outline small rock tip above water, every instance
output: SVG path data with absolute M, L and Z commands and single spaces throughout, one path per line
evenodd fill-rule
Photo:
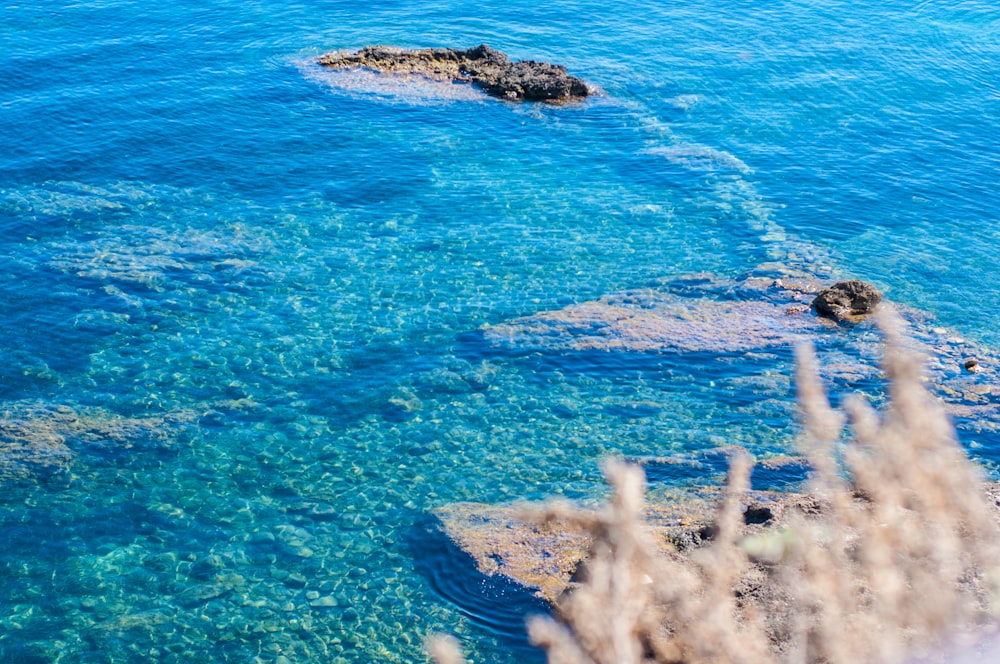
M 387 74 L 419 75 L 442 81 L 470 83 L 492 96 L 511 101 L 565 102 L 585 98 L 590 92 L 584 81 L 569 74 L 564 66 L 530 60 L 513 61 L 505 54 L 484 44 L 466 50 L 449 48 L 405 49 L 379 45 L 367 46 L 356 52 L 337 51 L 320 56 L 317 63 L 333 69 L 365 68 Z
M 814 299 L 811 304 L 821 316 L 831 318 L 838 321 L 851 323 L 856 322 L 873 313 L 876 307 L 882 299 L 882 294 L 873 284 L 860 280 L 854 279 L 835 283 L 831 287 L 822 289 Z

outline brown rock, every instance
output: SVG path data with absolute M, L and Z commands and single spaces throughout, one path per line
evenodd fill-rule
M 163 417 L 128 418 L 97 409 L 75 409 L 66 405 L 55 405 L 29 401 L 8 402 L 0 416 L 0 487 L 6 480 L 23 479 L 64 471 L 74 463 L 79 452 L 106 449 L 126 450 L 138 446 L 156 446 L 168 443 L 168 429 L 190 415 L 178 413 Z
M 821 290 L 811 304 L 820 315 L 844 322 L 855 322 L 874 312 L 875 307 L 882 299 L 882 294 L 874 285 L 860 280 L 850 280 L 835 283 L 832 287 Z
M 538 507 L 527 502 L 496 505 L 466 502 L 452 504 L 433 510 L 448 537 L 474 560 L 480 573 L 488 576 L 500 574 L 536 592 L 537 596 L 551 603 L 571 586 L 590 545 L 590 538 L 574 525 L 567 523 L 537 523 L 532 517 Z M 718 503 L 722 496 L 720 488 L 707 487 L 673 494 L 670 498 L 647 506 L 646 519 L 654 537 L 665 552 L 684 552 L 700 546 L 714 536 L 712 525 Z M 746 533 L 752 534 L 783 520 L 787 511 L 793 507 L 807 512 L 816 510 L 816 501 L 806 496 L 773 492 L 750 492 L 745 507 Z
M 552 604 L 567 590 L 571 588 L 585 561 L 591 540 L 572 524 L 549 522 L 541 525 L 532 517 L 538 507 L 528 503 L 493 505 L 474 503 L 457 503 L 434 510 L 446 533 L 456 545 L 471 556 L 480 572 L 485 575 L 500 574 L 523 586 L 536 591 L 536 595 Z M 807 494 L 753 491 L 744 497 L 743 546 L 754 561 L 735 584 L 739 601 L 764 606 L 781 600 L 767 581 L 769 551 L 785 537 L 783 528 L 794 515 L 822 513 L 827 508 L 823 501 Z M 722 489 L 709 487 L 681 492 L 647 505 L 646 522 L 664 554 L 683 561 L 714 536 L 713 520 L 722 497 Z M 1000 521 L 1000 483 L 986 483 L 984 490 Z M 862 495 L 856 498 L 859 507 L 868 503 Z
M 438 80 L 471 83 L 491 95 L 506 100 L 555 102 L 583 98 L 589 94 L 588 86 L 580 79 L 570 76 L 564 66 L 532 61 L 512 61 L 503 53 L 484 44 L 467 50 L 440 48 L 411 50 L 380 46 L 368 46 L 356 52 L 337 52 L 325 54 L 317 60 L 320 65 L 337 69 L 364 67 L 383 73 L 423 75 Z

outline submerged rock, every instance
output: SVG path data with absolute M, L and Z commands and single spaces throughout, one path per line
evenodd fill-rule
M 581 79 L 570 76 L 564 66 L 528 60 L 512 61 L 503 53 L 484 44 L 467 50 L 440 48 L 412 50 L 381 46 L 368 46 L 354 53 L 344 52 L 327 53 L 317 60 L 320 65 L 336 69 L 365 68 L 383 73 L 420 75 L 438 80 L 471 83 L 488 94 L 502 99 L 522 101 L 564 101 L 586 97 L 589 93 L 587 86 Z
M 167 416 L 123 417 L 98 409 L 75 409 L 66 405 L 52 405 L 28 401 L 7 403 L 0 417 L 0 481 L 47 475 L 65 470 L 72 465 L 80 453 L 99 454 L 128 450 L 138 446 L 160 446 L 169 443 L 170 430 L 189 417 L 188 413 L 173 413 Z
M 615 293 L 555 310 L 543 311 L 482 328 L 482 339 L 488 346 L 519 354 L 543 353 L 552 357 L 594 352 L 623 353 L 699 353 L 738 356 L 751 360 L 763 357 L 759 351 L 791 347 L 804 340 L 816 344 L 824 355 L 823 376 L 841 386 L 879 379 L 880 337 L 866 333 L 868 319 L 882 297 L 875 287 L 860 281 L 843 281 L 825 289 L 821 280 L 810 275 L 764 266 L 748 276 L 735 280 L 706 273 L 659 279 L 649 288 Z M 1000 365 L 997 352 L 960 337 L 948 329 L 935 326 L 929 313 L 896 306 L 910 326 L 909 335 L 913 348 L 930 358 L 923 371 L 933 392 L 941 398 L 961 429 L 1000 431 L 1000 387 L 996 387 L 992 367 Z M 829 305 L 840 319 L 811 310 Z M 841 320 L 862 324 L 855 328 L 838 325 Z M 759 387 L 760 373 L 753 377 Z
M 882 299 L 882 294 L 874 285 L 860 280 L 848 280 L 836 283 L 832 286 L 821 291 L 813 301 L 812 305 L 820 315 L 846 322 L 856 322 L 860 319 L 874 312 L 876 306 Z
M 599 350 L 608 351 L 655 352 L 668 350 L 722 352 L 735 352 L 770 347 L 792 345 L 806 333 L 820 328 L 818 321 L 813 317 L 766 300 L 718 300 L 683 297 L 655 290 L 636 290 L 606 296 L 557 310 L 543 312 L 486 328 L 484 334 L 486 341 L 492 345 L 514 348 L 553 351 L 578 351 Z

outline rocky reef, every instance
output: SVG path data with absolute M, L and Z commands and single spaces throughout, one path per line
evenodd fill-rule
M 546 310 L 482 328 L 483 341 L 490 347 L 513 354 L 542 354 L 551 357 L 590 353 L 653 354 L 666 353 L 697 353 L 747 358 L 790 348 L 805 340 L 818 346 L 825 356 L 822 374 L 841 388 L 879 377 L 879 342 L 870 316 L 883 297 L 873 285 L 857 280 L 830 283 L 808 273 L 765 267 L 735 280 L 709 274 L 686 275 L 658 280 L 645 288 L 614 293 L 554 310 Z M 927 358 L 924 375 L 960 428 L 980 430 L 1000 428 L 1000 389 L 993 380 L 993 369 L 1000 361 L 996 353 L 937 326 L 926 312 L 896 307 L 909 325 L 910 344 Z
M 760 271 L 734 280 L 703 273 L 660 279 L 644 288 L 609 294 L 557 310 L 545 311 L 484 328 L 483 333 L 487 343 L 498 347 L 549 352 L 588 351 L 653 352 L 669 351 L 731 353 L 789 345 L 830 328 L 832 323 L 809 313 L 810 303 L 823 288 L 822 280 L 804 273 Z
M 502 505 L 461 503 L 436 510 L 445 533 L 472 558 L 480 573 L 488 576 L 501 575 L 530 590 L 553 606 L 558 619 L 573 622 L 573 599 L 580 587 L 590 583 L 589 555 L 593 553 L 593 537 L 571 517 L 572 510 L 526 503 Z M 792 629 L 796 596 L 778 580 L 777 565 L 786 563 L 787 552 L 803 545 L 800 537 L 805 519 L 825 519 L 845 509 L 864 515 L 871 505 L 871 496 L 855 493 L 852 505 L 836 507 L 827 497 L 793 493 L 749 492 L 737 507 L 738 522 L 733 536 L 747 562 L 725 581 L 722 592 L 727 594 L 737 615 L 753 615 L 763 623 L 764 633 L 771 646 L 781 651 Z M 669 501 L 646 504 L 642 514 L 645 533 L 671 571 L 682 577 L 675 579 L 679 587 L 685 587 L 683 576 L 704 574 L 706 562 L 712 563 L 712 548 L 726 545 L 715 542 L 720 536 L 720 510 L 726 491 L 705 489 Z M 985 483 L 981 488 L 983 501 L 990 513 L 985 517 L 1000 522 L 1000 483 Z M 960 580 L 964 591 L 976 596 L 984 591 L 981 580 L 972 575 Z M 565 522 L 552 516 L 563 512 L 568 516 Z M 866 592 L 874 592 L 864 580 L 861 585 Z M 858 533 L 853 537 L 871 537 L 874 533 Z M 696 605 L 698 600 L 692 597 L 687 600 Z
M 33 402 L 14 402 L 5 405 L 5 410 L 0 413 L 0 487 L 5 481 L 51 476 L 69 469 L 81 453 L 100 454 L 109 451 L 120 451 L 138 447 L 156 447 L 169 443 L 168 432 L 190 416 L 186 414 L 171 414 L 166 416 L 132 417 L 121 417 L 99 409 L 80 409 L 65 405 L 51 405 Z
M 536 518 L 537 506 L 527 502 L 496 505 L 465 502 L 444 506 L 433 511 L 446 536 L 471 558 L 480 573 L 487 576 L 499 574 L 535 592 L 538 597 L 554 604 L 563 592 L 572 587 L 590 548 L 591 538 L 575 524 L 553 521 L 541 522 Z M 646 505 L 645 517 L 651 533 L 663 552 L 684 556 L 712 540 L 716 506 L 722 498 L 722 488 L 703 487 L 679 492 Z M 816 499 L 805 495 L 763 491 L 756 491 L 748 495 L 744 510 L 744 536 L 758 535 L 784 523 L 786 516 L 794 511 L 813 511 L 819 508 Z M 747 581 L 747 588 L 755 586 Z
M 355 52 L 338 51 L 321 56 L 317 61 L 322 66 L 337 69 L 365 68 L 387 74 L 424 76 L 437 80 L 472 84 L 490 95 L 504 100 L 560 102 L 583 98 L 590 94 L 587 85 L 580 79 L 570 75 L 564 66 L 530 60 L 513 61 L 504 53 L 483 44 L 466 50 L 447 48 L 435 48 L 412 50 L 377 45 L 369 46 Z
M 591 350 L 637 352 L 680 351 L 735 352 L 790 344 L 819 325 L 814 318 L 803 315 L 797 310 L 764 300 L 723 301 L 711 299 L 697 300 L 651 289 L 643 289 L 608 295 L 558 310 L 542 312 L 486 328 L 483 333 L 491 345 L 565 351 L 587 351 Z

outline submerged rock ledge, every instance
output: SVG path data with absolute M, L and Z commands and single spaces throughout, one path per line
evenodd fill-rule
M 827 286 L 817 277 L 795 271 L 780 273 L 767 269 L 736 280 L 705 273 L 661 279 L 653 286 L 610 294 L 554 310 L 546 310 L 480 328 L 486 347 L 517 355 L 542 354 L 551 357 L 581 353 L 661 354 L 707 353 L 737 357 L 786 349 L 806 340 L 819 346 L 827 359 L 820 371 L 839 388 L 880 377 L 878 337 L 867 333 L 875 327 L 871 317 L 882 297 L 873 285 L 854 280 Z M 995 381 L 995 368 L 1000 365 L 1000 357 L 994 350 L 969 341 L 946 329 L 935 327 L 929 313 L 895 306 L 908 322 L 912 347 L 930 359 L 924 370 L 929 386 L 963 430 L 1000 431 L 1000 388 Z M 847 293 L 833 314 L 821 310 L 825 302 L 839 303 L 838 296 Z
M 412 50 L 376 45 L 366 47 L 354 53 L 339 51 L 319 56 L 318 63 L 323 66 L 336 69 L 365 68 L 388 74 L 419 75 L 437 80 L 470 83 L 492 96 L 511 101 L 536 101 L 557 102 L 585 98 L 589 93 L 587 85 L 580 79 L 569 75 L 564 66 L 528 60 L 512 62 L 505 53 L 483 44 L 469 49 L 435 48 Z

